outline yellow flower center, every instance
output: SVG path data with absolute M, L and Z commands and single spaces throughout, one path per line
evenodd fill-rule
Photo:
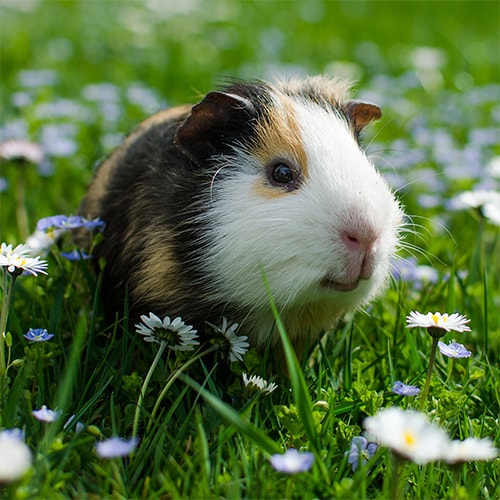
M 411 446 L 415 443 L 415 439 L 414 434 L 413 434 L 407 430 L 404 434 L 404 440 L 407 445 Z

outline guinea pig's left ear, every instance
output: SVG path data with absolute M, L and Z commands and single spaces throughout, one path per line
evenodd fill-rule
M 193 107 L 190 114 L 185 121 L 177 130 L 175 137 L 175 143 L 192 161 L 199 164 L 205 159 L 224 150 L 232 137 L 242 133 L 255 112 L 253 103 L 245 98 L 235 94 L 215 91 L 207 94 L 201 102 Z
M 346 113 L 350 120 L 353 124 L 356 132 L 360 132 L 364 128 L 371 122 L 380 118 L 382 114 L 381 109 L 376 105 L 370 103 L 359 101 L 350 101 L 345 106 Z

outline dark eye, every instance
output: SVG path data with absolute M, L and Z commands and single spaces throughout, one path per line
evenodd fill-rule
M 274 167 L 272 173 L 272 177 L 275 182 L 281 184 L 286 184 L 294 181 L 294 177 L 293 172 L 291 168 L 287 165 L 282 162 Z
M 275 186 L 283 188 L 289 191 L 297 190 L 300 176 L 297 168 L 281 161 L 278 161 L 268 167 L 268 177 L 271 184 Z

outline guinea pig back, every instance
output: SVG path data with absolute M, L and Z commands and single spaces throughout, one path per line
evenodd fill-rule
M 121 312 L 128 297 L 131 322 L 152 311 L 159 316 L 180 317 L 203 333 L 207 323 L 220 324 L 223 317 L 238 324 L 253 346 L 262 347 L 279 343 L 263 277 L 264 272 L 290 338 L 299 354 L 305 342 L 312 342 L 345 311 L 357 308 L 381 293 L 388 280 L 402 222 L 402 210 L 388 186 L 358 144 L 360 130 L 382 114 L 376 105 L 350 100 L 347 85 L 323 76 L 275 83 L 236 83 L 206 95 L 200 103 L 159 112 L 141 124 L 100 166 L 79 211 L 88 218 L 100 217 L 107 224 L 102 241 L 94 249 L 95 257 L 104 257 L 102 292 L 108 313 Z

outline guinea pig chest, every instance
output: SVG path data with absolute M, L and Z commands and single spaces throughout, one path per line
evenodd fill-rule
M 350 100 L 346 84 L 322 76 L 275 83 L 235 83 L 207 95 L 196 106 L 183 106 L 161 111 L 143 122 L 99 168 L 81 206 L 81 214 L 88 218 L 99 217 L 107 223 L 103 238 L 93 251 L 97 258 L 105 257 L 102 286 L 107 312 L 122 311 L 127 296 L 131 321 L 151 312 L 159 316 L 181 317 L 202 333 L 208 323 L 219 325 L 224 317 L 239 324 L 240 331 L 248 336 L 250 344 L 259 348 L 279 344 L 263 273 L 291 340 L 300 356 L 305 342 L 313 342 L 345 312 L 365 304 L 385 288 L 398 242 L 398 231 L 402 223 L 402 211 L 390 189 L 358 144 L 359 131 L 382 114 L 376 105 Z

